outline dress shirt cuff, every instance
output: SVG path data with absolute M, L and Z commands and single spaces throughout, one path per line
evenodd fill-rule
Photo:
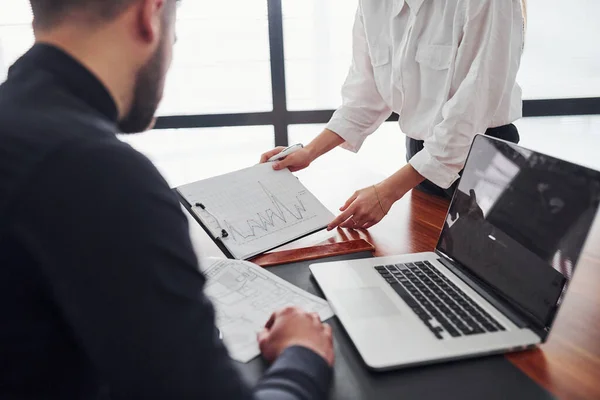
M 448 188 L 460 177 L 457 172 L 438 161 L 424 148 L 412 157 L 409 162 L 417 172 L 425 178 L 441 188 L 446 189 Z
M 310 399 L 323 399 L 327 398 L 330 386 L 333 376 L 333 370 L 322 357 L 311 350 L 307 348 L 299 346 L 293 346 L 284 351 L 269 370 L 268 375 L 296 376 L 301 379 L 301 384 L 305 389 L 311 391 Z
M 334 132 L 342 138 L 345 142 L 340 147 L 353 152 L 358 152 L 367 137 L 361 129 L 355 124 L 344 116 L 344 113 L 341 109 L 336 111 L 327 125 L 326 128 Z

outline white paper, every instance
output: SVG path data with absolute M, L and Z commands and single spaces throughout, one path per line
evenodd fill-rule
M 303 185 L 289 170 L 274 171 L 270 162 L 227 174 L 185 185 L 178 188 L 181 195 L 193 206 L 199 202 L 205 208 L 193 207 L 193 211 L 215 236 L 219 237 L 223 229 L 229 235 L 221 240 L 236 259 L 246 259 L 323 228 L 336 217 L 311 193 Z
M 297 306 L 308 312 L 317 312 L 323 321 L 332 317 L 333 312 L 326 301 L 307 292 L 287 282 L 255 264 L 243 261 L 209 258 L 201 261 L 202 269 L 207 278 L 205 293 L 211 300 L 216 310 L 216 323 L 223 335 L 223 339 L 232 358 L 238 361 L 246 363 L 260 354 L 256 336 L 264 327 L 272 313 L 287 306 Z

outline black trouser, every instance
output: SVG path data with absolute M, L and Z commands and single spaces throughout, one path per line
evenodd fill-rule
M 494 128 L 489 128 L 485 133 L 485 135 L 505 140 L 514 143 L 519 143 L 520 137 L 517 129 L 514 124 L 510 124 Z M 427 179 L 415 188 L 426 193 L 446 198 L 452 198 L 459 181 L 457 180 L 450 188 L 446 189 L 441 188 Z M 407 162 L 416 154 L 423 149 L 423 141 L 416 140 L 409 137 L 406 138 L 406 146 Z M 462 175 L 462 170 L 459 174 Z

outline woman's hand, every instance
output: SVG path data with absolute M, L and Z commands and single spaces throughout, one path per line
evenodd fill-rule
M 314 154 L 307 148 L 302 148 L 285 157 L 284 159 L 273 162 L 273 169 L 280 170 L 287 168 L 292 172 L 295 172 L 303 169 L 309 166 L 314 160 Z M 278 147 L 261 155 L 260 163 L 264 163 L 273 156 L 278 154 L 286 147 Z
M 277 171 L 288 167 L 291 172 L 295 172 L 303 169 L 309 166 L 314 160 L 343 143 L 344 139 L 331 130 L 326 129 L 305 147 L 274 163 L 273 168 Z M 282 151 L 285 147 L 278 147 L 261 155 L 260 163 L 265 163 L 268 159 Z
M 357 229 L 367 229 L 378 223 L 385 217 L 396 200 L 385 187 L 385 183 L 381 183 L 358 191 L 339 209 L 343 212 L 330 223 L 327 229 L 332 230 L 338 227 Z
M 394 203 L 405 195 L 410 190 L 423 181 L 424 177 L 419 174 L 410 164 L 406 165 L 389 178 L 378 184 L 358 191 L 340 208 L 341 214 L 330 223 L 327 229 L 331 230 L 337 227 L 357 229 L 367 229 L 380 222 L 387 214 Z

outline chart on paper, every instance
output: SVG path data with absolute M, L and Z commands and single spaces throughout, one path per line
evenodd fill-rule
M 257 342 L 257 333 L 261 331 L 273 312 L 288 306 L 298 306 L 306 311 L 318 313 L 322 321 L 332 317 L 333 313 L 326 301 L 300 289 L 252 263 L 232 260 L 210 259 L 204 259 L 201 264 L 207 279 L 205 290 L 206 295 L 212 300 L 216 310 L 216 324 L 223 334 L 225 343 L 232 358 L 241 362 L 248 362 L 260 353 Z
M 190 204 L 203 204 L 193 210 L 213 232 L 228 232 L 222 242 L 236 258 L 245 259 L 325 227 L 335 216 L 311 193 L 307 190 L 295 176 L 287 170 L 281 171 L 273 171 L 271 164 L 262 164 L 249 168 L 184 186 L 178 189 Z
M 228 219 L 224 219 L 225 229 L 232 235 L 232 239 L 239 243 L 248 243 L 270 235 L 274 235 L 292 226 L 314 218 L 317 216 L 313 211 L 309 211 L 307 207 L 302 200 L 302 197 L 306 197 L 306 190 L 301 190 L 292 198 L 289 193 L 282 193 L 279 197 L 271 192 L 267 187 L 266 183 L 258 181 L 255 188 L 260 188 L 260 193 L 257 193 L 256 202 L 248 206 L 257 212 L 243 215 L 235 221 Z M 268 207 L 263 210 L 262 207 Z

